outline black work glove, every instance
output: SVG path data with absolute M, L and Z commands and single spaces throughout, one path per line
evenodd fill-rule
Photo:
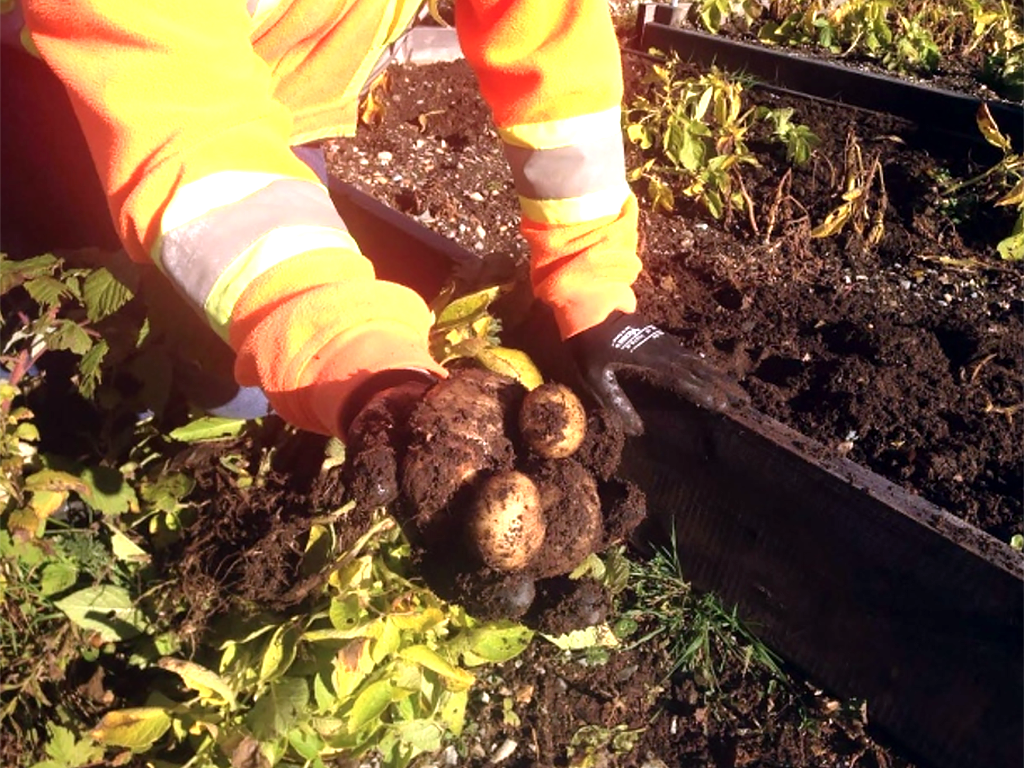
M 718 411 L 749 402 L 749 397 L 737 383 L 715 369 L 697 354 L 686 349 L 679 339 L 646 322 L 640 316 L 616 311 L 600 324 L 567 339 L 583 384 L 602 407 L 619 417 L 627 434 L 638 435 L 643 433 L 643 422 L 619 384 L 616 374 L 619 370 L 635 371 L 652 382 L 668 388 L 707 408 Z
M 441 379 L 426 371 L 401 369 L 385 371 L 372 376 L 350 396 L 340 420 L 340 429 L 346 440 L 346 458 L 343 478 L 348 498 L 355 501 L 357 509 L 369 509 L 388 504 L 396 499 L 399 495 L 401 462 L 409 439 L 408 422 L 411 414 L 426 392 Z

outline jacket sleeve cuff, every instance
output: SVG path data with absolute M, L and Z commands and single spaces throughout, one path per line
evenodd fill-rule
M 552 308 L 562 339 L 568 338 L 600 323 L 616 310 L 632 314 L 636 308 L 636 299 L 632 286 L 643 267 L 638 256 L 638 210 L 635 197 L 630 194 L 618 215 L 605 217 L 581 224 L 557 225 L 537 223 L 524 217 L 521 230 L 531 249 L 531 280 L 534 296 Z
M 293 425 L 309 431 L 341 437 L 340 415 L 353 391 L 375 373 L 395 369 L 423 370 L 443 378 L 447 373 L 428 354 L 428 337 L 433 318 L 423 299 L 412 290 L 399 284 L 373 279 L 372 274 L 344 267 L 344 255 L 317 254 L 283 263 L 255 280 L 243 293 L 232 312 L 230 340 L 237 353 L 235 376 L 240 384 L 260 386 L 279 415 Z

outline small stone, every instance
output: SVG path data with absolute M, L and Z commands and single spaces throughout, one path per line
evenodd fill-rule
M 393 158 L 393 154 L 388 151 L 382 151 L 378 153 L 377 158 L 381 163 L 389 163 Z
M 514 740 L 510 739 L 506 739 L 494 752 L 490 760 L 491 764 L 497 764 L 505 760 L 513 754 L 518 747 L 518 743 Z
M 474 191 L 466 196 L 471 200 L 478 202 L 483 202 L 485 197 L 479 192 Z
M 478 225 L 475 231 L 478 238 L 482 240 L 486 238 L 487 233 L 486 230 L 482 225 Z

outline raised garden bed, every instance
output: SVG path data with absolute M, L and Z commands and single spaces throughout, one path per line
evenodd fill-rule
M 963 158 L 936 159 L 915 146 L 916 126 L 902 120 L 790 100 L 799 119 L 824 138 L 820 153 L 840 158 L 848 131 L 858 132 L 879 155 L 889 183 L 885 238 L 873 249 L 851 232 L 834 239 L 807 239 L 805 230 L 769 243 L 749 233 L 737 219 L 724 227 L 693 205 L 678 215 L 651 213 L 643 215 L 645 273 L 638 286 L 642 309 L 742 377 L 760 410 L 815 439 L 801 449 L 825 458 L 843 483 L 843 456 L 874 470 L 925 500 L 916 503 L 899 490 L 879 490 L 882 510 L 895 498 L 907 510 L 900 526 L 879 518 L 885 544 L 866 536 L 862 552 L 903 552 L 894 558 L 912 568 L 913 537 L 936 535 L 953 559 L 964 555 L 995 579 L 976 599 L 998 612 L 1006 643 L 1002 656 L 1013 669 L 1019 654 L 1021 578 L 1019 556 L 1005 544 L 1020 529 L 1020 428 L 1012 413 L 1020 395 L 1020 268 L 996 258 L 991 233 L 953 228 L 928 205 L 928 169 L 947 161 L 966 169 Z M 515 258 L 524 254 L 515 230 L 516 208 L 496 140 L 464 64 L 396 71 L 382 128 L 366 130 L 356 141 L 335 143 L 331 153 L 333 173 L 479 253 Z M 935 735 L 960 717 L 955 704 L 938 703 L 925 683 L 905 688 L 936 719 L 922 731 L 911 710 L 881 704 L 884 722 L 919 754 L 943 766 L 984 756 L 995 764 L 1014 764 L 1019 742 L 1018 673 L 1005 676 L 1013 682 L 1000 694 L 998 663 L 981 698 L 993 697 L 989 716 L 1004 724 L 1006 739 L 989 740 L 982 726 L 964 738 L 965 729 L 944 740 Z M 750 585 L 751 570 L 736 576 L 730 592 L 730 555 L 746 550 L 738 527 L 686 549 L 704 585 L 722 589 L 750 610 L 753 589 L 765 590 L 761 608 L 750 611 L 762 624 L 773 624 L 771 588 L 764 582 Z M 803 533 L 810 548 L 830 528 L 820 506 L 782 535 L 748 520 L 747 535 L 778 555 L 798 551 Z M 728 441 L 706 424 L 691 451 L 718 459 L 720 439 L 742 458 L 742 446 L 756 428 Z M 812 171 L 803 179 L 810 217 L 824 218 L 831 201 Z M 923 574 L 941 569 L 941 555 L 929 566 L 911 580 L 927 594 L 942 595 L 947 588 Z M 722 484 L 743 484 L 743 459 L 735 456 Z M 874 589 L 856 579 L 854 568 L 841 583 L 864 598 Z M 631 89 L 647 63 L 626 57 Z M 791 576 L 794 594 L 814 576 L 776 573 L 780 583 Z M 776 188 L 767 172 L 758 182 L 755 200 Z M 850 530 L 836 527 L 833 545 L 840 554 Z M 867 630 L 869 637 L 893 626 L 894 614 Z M 664 499 L 685 505 L 686 491 L 667 491 Z M 875 695 L 901 688 L 875 678 Z M 845 669 L 841 689 L 863 674 Z M 970 626 L 960 615 L 937 624 Z M 873 600 L 887 593 L 882 579 Z M 978 525 L 1004 543 L 972 529 Z M 777 104 L 778 95 L 755 96 Z M 950 523 L 947 512 L 969 524 Z
M 639 51 L 657 50 L 665 52 L 675 51 L 688 60 L 706 67 L 714 65 L 747 75 L 759 82 L 804 95 L 817 97 L 896 116 L 913 122 L 940 142 L 947 141 L 983 144 L 975 120 L 978 104 L 986 102 L 997 122 L 1007 127 L 1020 125 L 1024 117 L 1021 106 L 990 95 L 986 98 L 970 93 L 962 93 L 890 74 L 815 56 L 806 50 L 799 53 L 681 27 L 674 23 L 674 8 L 663 4 L 640 4 L 634 44 Z M 1014 131 L 1014 141 L 1021 139 Z

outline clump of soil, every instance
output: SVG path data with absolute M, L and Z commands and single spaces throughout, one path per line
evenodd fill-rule
M 343 505 L 345 490 L 340 480 L 340 468 L 320 473 L 326 440 L 313 434 L 289 432 L 277 418 L 271 418 L 266 429 L 258 434 L 266 443 L 257 446 L 248 435 L 233 445 L 222 441 L 196 445 L 178 455 L 167 472 L 183 471 L 194 479 L 197 487 L 191 497 L 198 516 L 187 525 L 178 543 L 164 552 L 161 568 L 177 575 L 187 610 L 182 633 L 198 637 L 216 617 L 227 611 L 295 610 L 324 583 L 322 574 L 304 573 L 301 567 L 306 540 L 315 518 Z M 339 551 L 346 551 L 371 525 L 371 511 L 353 511 L 335 522 Z M 221 459 L 226 456 L 244 457 L 255 465 L 246 468 L 256 480 L 241 488 L 238 468 L 230 469 Z M 262 452 L 272 450 L 275 458 L 269 470 L 258 471 Z
M 417 547 L 428 582 L 443 597 L 462 604 L 475 615 L 490 618 L 532 618 L 538 623 L 576 628 L 604 620 L 605 612 L 587 606 L 610 603 L 608 595 L 592 600 L 554 600 L 551 596 L 576 594 L 578 587 L 565 577 L 588 556 L 626 538 L 645 516 L 645 499 L 640 489 L 614 476 L 624 442 L 621 430 L 600 413 L 587 414 L 578 402 L 569 420 L 555 407 L 523 410 L 528 391 L 514 379 L 477 368 L 458 368 L 446 380 L 429 389 L 410 414 L 408 432 L 388 448 L 394 455 L 383 463 L 402 468 L 395 486 L 401 490 L 392 506 Z M 578 447 L 565 457 L 547 458 L 536 451 L 538 435 L 548 428 L 561 436 L 569 423 L 573 430 L 583 430 L 585 421 L 596 426 L 591 435 L 572 442 Z M 603 589 L 593 582 L 586 590 Z

